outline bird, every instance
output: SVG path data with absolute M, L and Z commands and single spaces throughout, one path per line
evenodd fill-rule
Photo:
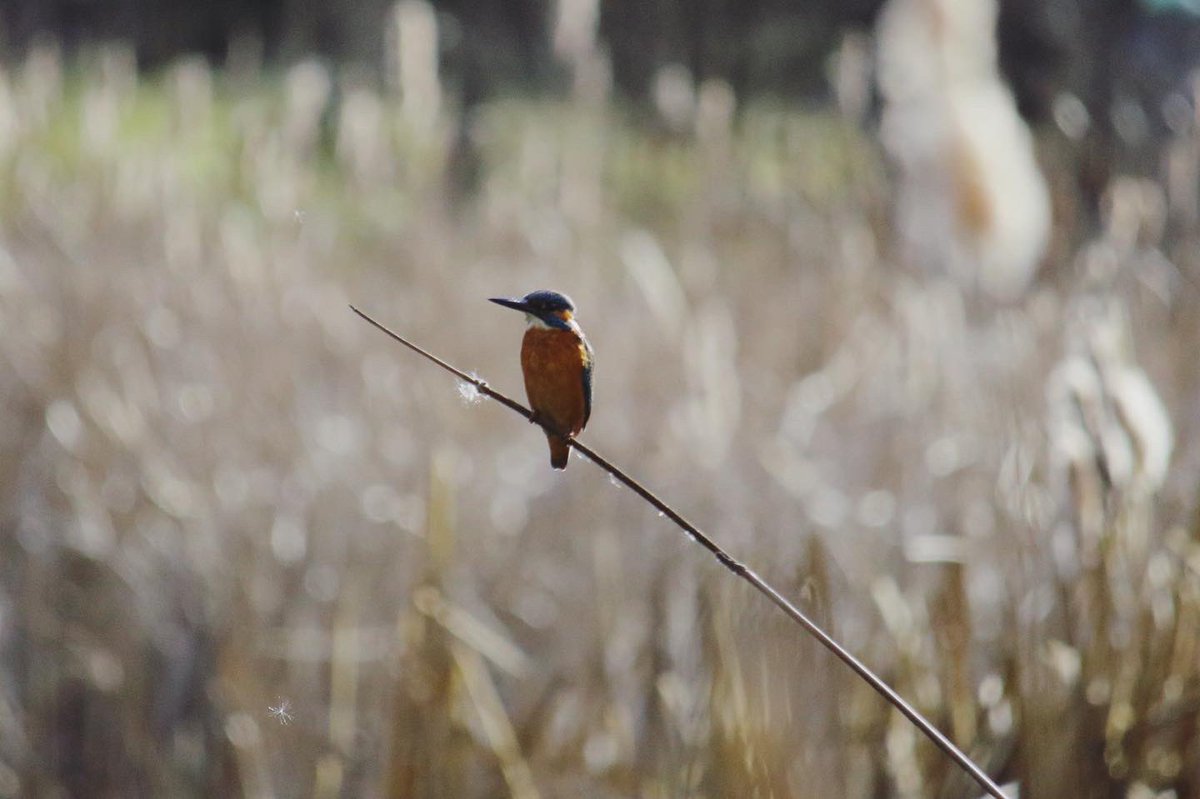
M 528 325 L 521 347 L 521 364 L 527 396 L 532 410 L 531 422 L 550 426 L 557 432 L 547 431 L 551 464 L 554 469 L 565 470 L 569 455 L 568 438 L 574 438 L 586 425 L 591 415 L 594 356 L 592 348 L 574 317 L 575 305 L 569 297 L 556 291 L 540 290 L 527 294 L 521 299 L 489 298 L 492 303 L 523 312 Z

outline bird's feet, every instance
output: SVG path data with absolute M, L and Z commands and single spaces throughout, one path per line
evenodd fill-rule
M 538 411 L 533 410 L 529 418 L 530 423 L 536 425 L 540 426 L 549 433 L 565 438 L 572 438 L 571 435 L 561 432 L 561 429 L 552 419 Z

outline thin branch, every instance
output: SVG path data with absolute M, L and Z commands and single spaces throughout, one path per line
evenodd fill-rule
M 645 487 L 589 447 L 567 435 L 569 444 L 641 497 L 686 532 L 691 539 L 705 548 L 727 569 L 747 582 L 782 610 L 848 666 L 925 734 L 931 741 L 964 770 L 994 799 L 1007 799 L 999 786 L 946 736 L 883 680 L 755 572 L 728 553 L 697 527 Z M 396 341 L 473 386 L 481 393 L 532 421 L 533 415 L 529 409 L 492 388 L 484 381 L 455 367 L 402 337 L 351 304 L 351 310 L 372 325 Z M 562 434 L 539 418 L 538 422 L 550 433 Z

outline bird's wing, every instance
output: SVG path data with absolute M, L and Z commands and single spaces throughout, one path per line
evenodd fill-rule
M 583 423 L 581 427 L 586 425 L 590 416 L 592 404 L 593 375 L 594 361 L 594 353 L 590 344 L 585 337 L 582 340 L 585 356 L 585 360 L 582 373 L 584 406 Z

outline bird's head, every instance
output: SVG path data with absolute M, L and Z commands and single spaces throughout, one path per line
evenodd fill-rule
M 528 294 L 520 300 L 504 298 L 491 298 L 490 301 L 503 306 L 524 312 L 529 325 L 566 329 L 571 328 L 575 306 L 568 296 L 557 292 L 546 290 L 538 290 Z

